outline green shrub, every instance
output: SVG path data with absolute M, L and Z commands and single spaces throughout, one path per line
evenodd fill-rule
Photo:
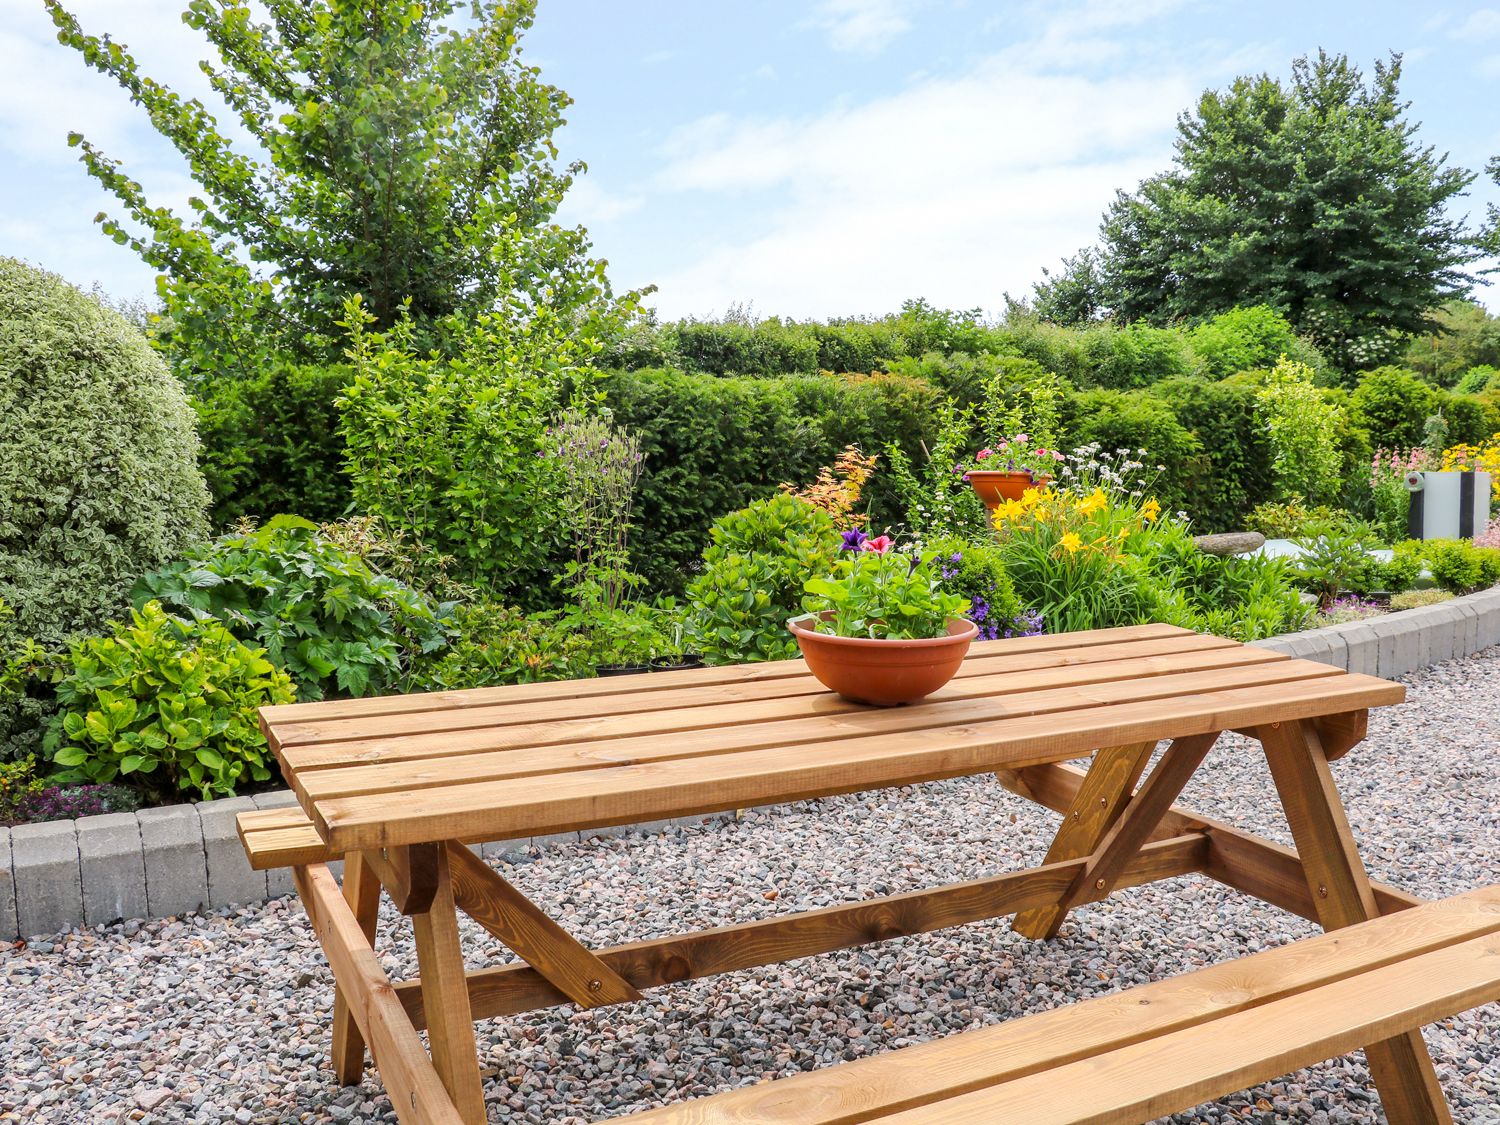
M 1351 418 L 1370 433 L 1374 439 L 1387 448 L 1409 448 L 1422 445 L 1424 440 L 1424 424 L 1444 403 L 1446 396 L 1409 370 L 1386 366 L 1362 373 L 1350 397 Z
M 231 795 L 251 783 L 269 780 L 268 749 L 257 725 L 258 707 L 292 702 L 296 696 L 289 677 L 267 659 L 264 651 L 244 646 L 215 620 L 193 622 L 169 615 L 156 602 L 148 602 L 110 636 L 83 640 L 70 648 L 70 670 L 57 684 L 61 710 L 48 733 L 48 754 L 62 771 L 55 780 L 108 783 L 120 778 L 133 781 L 162 798 L 189 791 L 205 799 Z
M 1272 368 L 1283 355 L 1316 368 L 1321 365 L 1314 348 L 1297 337 L 1290 323 L 1273 308 L 1263 304 L 1231 309 L 1196 326 L 1188 334 L 1190 346 L 1198 359 L 1204 374 L 1213 379 L 1220 379 L 1242 371 Z
M 1314 386 L 1312 369 L 1288 359 L 1277 364 L 1256 391 L 1259 417 L 1267 435 L 1278 498 L 1305 497 L 1314 502 L 1336 501 L 1344 466 L 1337 446 L 1328 439 L 1342 423 L 1344 410 Z
M 350 312 L 354 376 L 339 403 L 356 508 L 454 561 L 454 574 L 490 595 L 530 606 L 547 600 L 562 544 L 553 469 L 541 455 L 549 422 L 566 401 L 571 387 L 592 377 L 585 367 L 599 344 L 578 334 L 545 305 L 532 310 L 512 308 L 481 317 L 455 340 L 454 354 L 447 358 L 418 355 L 411 323 L 403 321 L 383 336 L 367 332 L 365 314 L 356 305 Z
M 729 321 L 711 322 L 687 321 L 676 326 L 676 359 L 690 371 L 727 375 L 773 376 L 814 373 L 818 368 L 818 342 L 812 332 L 800 325 L 785 324 L 775 317 L 755 324 Z
M 528 615 L 497 603 L 481 602 L 455 608 L 446 622 L 454 635 L 450 645 L 418 661 L 408 688 L 421 691 L 457 690 L 517 683 L 572 679 L 592 675 L 589 640 L 563 623 Z
M 1036 625 L 1033 621 L 1023 619 L 1023 608 L 1015 593 L 1014 586 L 1004 568 L 1001 552 L 995 543 L 973 543 L 954 536 L 942 536 L 923 541 L 922 556 L 937 567 L 945 592 L 964 598 L 971 604 L 967 616 L 979 629 L 978 640 L 995 639 L 1029 631 Z
M 688 643 L 710 663 L 725 664 L 792 658 L 797 654 L 797 644 L 785 626 L 788 618 L 801 614 L 804 582 L 827 572 L 838 552 L 840 539 L 829 516 L 800 499 L 778 494 L 723 517 L 712 527 L 710 544 L 703 554 L 703 572 L 691 582 L 686 590 Z
M 1320 609 L 1326 612 L 1343 592 L 1367 593 L 1377 585 L 1376 563 L 1368 553 L 1374 543 L 1374 535 L 1369 527 L 1344 520 L 1336 520 L 1309 529 L 1308 533 L 1294 541 L 1304 552 L 1293 563 L 1294 572 L 1304 588 L 1318 598 Z
M 133 594 L 138 606 L 154 601 L 191 616 L 217 619 L 242 641 L 266 651 L 272 661 L 289 672 L 302 699 L 379 694 L 397 689 L 415 655 L 437 651 L 447 640 L 437 611 L 423 596 L 401 583 L 373 572 L 361 558 L 328 542 L 313 523 L 293 516 L 277 516 L 262 528 L 223 537 L 142 578 Z
M 1296 539 L 1315 534 L 1324 526 L 1351 518 L 1346 512 L 1324 505 L 1310 506 L 1300 497 L 1294 496 L 1285 501 L 1263 503 L 1252 510 L 1246 520 L 1246 529 L 1264 534 L 1268 539 Z
M 1202 453 L 1187 463 L 1183 507 L 1190 513 L 1195 529 L 1203 534 L 1242 528 L 1252 508 L 1271 499 L 1275 485 L 1268 434 L 1258 419 L 1255 389 L 1246 385 L 1179 377 L 1159 383 L 1152 391 L 1170 406 L 1179 424 L 1192 435 Z
M 1370 589 L 1393 595 L 1401 594 L 1413 589 L 1422 572 L 1422 559 L 1418 554 L 1394 549 L 1389 560 L 1373 562 L 1370 575 Z
M 720 377 L 667 370 L 616 372 L 606 382 L 607 402 L 618 424 L 639 436 L 644 459 L 631 532 L 632 567 L 654 590 L 678 591 L 709 540 L 709 529 L 718 517 L 774 493 L 779 483 L 805 483 L 851 443 L 873 453 L 891 445 L 918 451 L 935 431 L 942 396 L 922 379 L 898 375 L 791 376 L 777 379 Z M 896 502 L 885 474 L 878 471 L 866 494 L 877 524 L 896 518 Z
M 1178 420 L 1170 403 L 1148 392 L 1095 390 L 1064 398 L 1060 426 L 1064 448 L 1096 443 L 1107 450 L 1128 450 L 1154 466 L 1163 465 L 1154 493 L 1162 507 L 1172 512 L 1184 508 L 1194 482 L 1204 470 L 1203 449 L 1196 438 Z
M 207 491 L 197 465 L 198 445 L 188 398 L 140 333 L 116 313 L 56 277 L 13 259 L 0 257 L 0 596 L 14 611 L 13 621 L 0 632 L 0 647 L 28 638 L 53 648 L 74 634 L 98 632 L 127 605 L 130 586 L 140 573 L 165 562 L 206 533 Z
M 1416 547 L 1439 587 L 1454 594 L 1461 594 L 1500 583 L 1500 549 L 1475 546 L 1467 540 L 1425 540 Z
M 202 378 L 192 384 L 202 446 L 200 463 L 213 498 L 212 519 L 221 527 L 246 516 L 263 520 L 280 513 L 295 513 L 320 522 L 341 516 L 350 504 L 350 483 L 344 467 L 345 448 L 338 430 L 337 400 L 349 381 L 349 368 L 270 362 L 246 378 Z
M 1454 388 L 1455 393 L 1465 395 L 1479 394 L 1487 389 L 1500 388 L 1500 369 L 1486 364 L 1470 368 L 1458 381 Z
M 1400 611 L 1433 605 L 1452 600 L 1455 595 L 1446 591 L 1435 589 L 1413 590 L 1395 595 L 1391 598 L 1390 607 L 1392 611 Z

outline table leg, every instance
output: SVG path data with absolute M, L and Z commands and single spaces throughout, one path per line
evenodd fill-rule
M 460 945 L 447 851 L 442 844 L 420 846 L 437 850 L 434 861 L 436 883 L 429 908 L 412 916 L 432 1063 L 466 1125 L 483 1125 L 486 1118 L 464 962 Z
M 1155 741 L 1101 749 L 1096 753 L 1078 792 L 1046 854 L 1044 864 L 1067 861 L 1091 854 L 1125 809 L 1156 746 Z M 1067 912 L 1060 905 L 1024 910 L 1013 919 L 1012 928 L 1021 935 L 1038 940 L 1056 938 Z
M 344 990 L 336 985 L 332 1043 L 332 1062 L 339 1085 L 357 1085 L 363 1078 L 365 1046 L 364 1039 L 353 1017 Z M 380 884 L 358 853 L 350 853 L 345 860 L 343 883 L 343 895 L 365 939 L 372 947 L 376 930 L 380 892 Z
M 1324 930 L 1332 930 L 1380 916 L 1370 881 L 1361 860 L 1317 730 L 1311 722 L 1290 721 L 1262 727 L 1258 731 Z M 1365 1047 L 1366 1056 L 1390 1125 L 1451 1125 L 1452 1119 L 1421 1032 L 1415 1031 Z

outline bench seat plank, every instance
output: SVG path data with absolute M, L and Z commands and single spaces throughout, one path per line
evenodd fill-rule
M 236 828 L 252 870 L 269 870 L 325 863 L 339 856 L 332 852 L 301 808 L 283 808 L 242 813 L 236 817 Z
M 1152 984 L 882 1055 L 631 1116 L 632 1125 L 904 1125 L 916 1122 L 1037 1121 L 1140 1122 L 1296 1069 L 1289 1047 L 1301 1043 L 1319 1061 L 1452 1012 L 1500 995 L 1500 886 L 1494 886 Z M 1164 1067 L 1128 1089 L 1177 1097 L 1175 1104 L 1133 1116 L 1135 1109 L 1108 1109 L 1114 1116 L 1042 1117 L 1031 1106 L 1069 1106 L 1061 1094 L 1115 1085 L 1130 1069 L 1109 1061 L 1128 1051 L 1135 1066 L 1159 1057 Z M 1222 1066 L 1214 1060 L 1231 1046 L 1237 1034 L 1250 1046 Z M 1314 1023 L 1321 1009 L 1339 1018 Z M 1219 1026 L 1243 1029 L 1220 1035 Z

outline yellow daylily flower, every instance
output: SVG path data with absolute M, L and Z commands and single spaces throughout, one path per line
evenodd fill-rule
M 1076 554 L 1083 546 L 1081 539 L 1076 533 L 1068 532 L 1059 540 L 1059 545 L 1070 554 Z
M 1081 515 L 1087 516 L 1106 507 L 1108 502 L 1107 497 L 1102 489 L 1096 488 L 1090 496 L 1077 502 L 1076 511 Z
M 1160 514 L 1161 508 L 1158 502 L 1154 498 L 1150 498 L 1146 502 L 1142 510 L 1142 518 L 1148 522 L 1154 522 Z

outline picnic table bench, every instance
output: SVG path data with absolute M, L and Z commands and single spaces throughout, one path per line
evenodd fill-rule
M 265 708 L 261 724 L 301 808 L 242 814 L 238 827 L 254 868 L 288 867 L 336 978 L 332 1065 L 341 1084 L 361 1081 L 367 1044 L 402 1122 L 477 1123 L 486 1120 L 472 1022 L 568 1002 L 587 1008 L 642 999 L 642 989 L 1007 915 L 1022 935 L 1055 936 L 1069 911 L 1123 888 L 1196 872 L 1321 924 L 1327 935 L 1081 1004 L 802 1075 L 636 1114 L 642 1125 L 729 1123 L 1144 1122 L 1363 1046 L 1388 1119 L 1395 1125 L 1452 1121 L 1419 1027 L 1500 997 L 1500 887 L 1430 904 L 1367 878 L 1328 765 L 1364 738 L 1368 709 L 1402 702 L 1402 686 L 1163 624 L 977 643 L 949 686 L 919 705 L 881 710 L 846 702 L 822 689 L 800 661 Z M 465 845 L 734 809 L 989 772 L 1010 790 L 1064 814 L 1042 866 L 945 886 L 598 950 L 588 950 Z M 1223 731 L 1241 731 L 1260 742 L 1296 845 L 1295 851 L 1174 804 Z M 381 891 L 412 921 L 420 977 L 392 983 L 372 951 Z M 466 971 L 459 942 L 459 909 L 504 943 L 521 962 Z M 342 889 L 327 864 L 343 860 Z M 1087 772 L 1065 764 L 1091 755 Z

